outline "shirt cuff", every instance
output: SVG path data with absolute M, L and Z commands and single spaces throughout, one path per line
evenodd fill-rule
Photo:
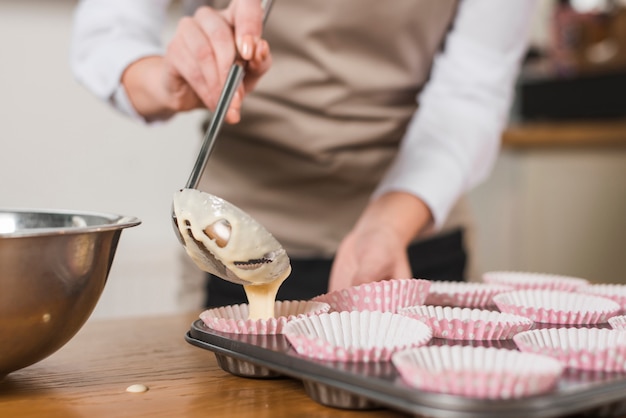
M 133 106 L 127 94 L 124 86 L 120 83 L 117 87 L 114 92 L 111 96 L 109 100 L 112 105 L 118 110 L 124 114 L 136 120 L 139 120 L 147 123 L 144 117 L 137 112 Z

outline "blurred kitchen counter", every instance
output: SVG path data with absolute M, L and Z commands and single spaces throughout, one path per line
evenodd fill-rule
M 626 146 L 626 119 L 621 120 L 584 121 L 550 122 L 531 122 L 515 123 L 508 127 L 503 136 L 503 146 L 508 147 L 530 147 L 563 146 Z

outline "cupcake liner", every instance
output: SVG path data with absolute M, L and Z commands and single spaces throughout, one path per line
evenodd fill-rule
M 493 299 L 498 308 L 502 312 L 514 314 L 527 317 L 536 322 L 555 324 L 594 324 L 607 322 L 608 318 L 616 315 L 620 309 L 619 304 L 612 300 L 602 297 L 564 291 L 550 290 L 517 290 L 496 295 Z
M 527 331 L 514 335 L 513 340 L 522 352 L 537 353 L 555 358 L 568 368 L 610 372 L 617 371 L 626 371 L 626 334 L 622 331 L 603 328 L 547 328 Z
M 579 288 L 589 284 L 588 280 L 581 278 L 552 274 L 514 271 L 495 271 L 482 274 L 484 283 L 508 285 L 517 290 L 528 289 L 560 290 L 565 291 L 574 291 Z
M 311 300 L 327 303 L 331 306 L 331 311 L 371 311 L 394 312 L 403 307 L 423 304 L 429 291 L 431 285 L 430 281 L 422 279 L 396 279 L 374 282 L 360 285 L 327 293 L 314 298 Z
M 424 321 L 432 330 L 434 337 L 456 340 L 500 340 L 511 339 L 515 334 L 530 329 L 534 322 L 526 317 L 489 310 L 441 306 L 416 306 L 401 309 L 399 313 Z
M 617 302 L 620 306 L 621 312 L 626 312 L 626 285 L 622 284 L 592 284 L 594 285 L 582 286 L 575 291 L 582 293 L 605 297 L 613 300 Z
M 626 330 L 626 315 L 618 315 L 612 317 L 608 319 L 608 322 L 612 329 L 619 330 Z
M 321 314 L 298 319 L 287 324 L 283 333 L 298 354 L 308 357 L 333 361 L 352 362 L 372 362 L 389 360 L 393 352 L 408 347 L 424 345 L 432 338 L 432 331 L 427 325 L 420 321 L 409 317 L 389 312 L 371 311 L 341 311 Z
M 493 307 L 492 297 L 497 294 L 507 291 L 515 290 L 511 287 L 505 285 L 468 282 L 432 281 L 429 292 L 424 303 L 426 305 L 433 305 L 484 309 Z
M 545 356 L 504 349 L 454 345 L 456 346 L 433 346 L 414 348 L 401 351 L 392 356 L 392 362 L 406 383 L 421 390 L 444 393 L 482 399 L 515 399 L 548 392 L 554 388 L 563 371 L 563 366 L 556 360 Z
M 248 319 L 248 304 L 242 304 L 225 306 L 206 310 L 199 315 L 206 326 L 214 330 L 222 332 L 238 334 L 263 334 L 267 335 L 276 334 L 281 334 L 286 324 L 290 321 L 301 317 L 328 312 L 331 307 L 327 304 L 322 302 L 306 301 L 275 301 L 275 318 L 252 320 Z

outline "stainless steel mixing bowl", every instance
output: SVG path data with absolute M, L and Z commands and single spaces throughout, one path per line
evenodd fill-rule
M 101 213 L 42 210 L 0 210 L 0 378 L 13 371 L 32 365 L 58 350 L 76 334 L 89 317 L 96 305 L 103 290 L 111 267 L 122 229 L 141 224 L 137 218 Z

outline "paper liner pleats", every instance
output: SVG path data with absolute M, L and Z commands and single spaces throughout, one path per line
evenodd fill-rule
M 282 333 L 284 326 L 291 320 L 310 315 L 328 312 L 331 307 L 327 304 L 322 302 L 306 301 L 275 301 L 275 318 L 252 320 L 248 319 L 248 304 L 244 304 L 232 305 L 205 310 L 199 315 L 206 326 L 212 329 L 223 332 L 239 334 L 278 334 Z
M 547 290 L 519 290 L 511 292 L 502 293 L 493 297 L 494 302 L 500 311 L 527 317 L 535 322 L 555 324 L 592 324 L 605 323 L 611 317 L 619 313 L 620 309 L 619 304 L 613 300 L 602 297 L 565 291 Z
M 399 313 L 421 320 L 431 327 L 434 337 L 456 340 L 499 340 L 510 339 L 517 333 L 530 329 L 533 324 L 532 320 L 522 316 L 481 309 L 476 309 L 442 306 L 432 306 L 423 305 L 401 309 Z
M 360 285 L 327 293 L 313 298 L 313 300 L 328 303 L 331 307 L 331 311 L 361 311 L 366 310 L 371 311 L 394 312 L 403 307 L 423 304 L 428 294 L 431 282 L 423 279 L 395 279 L 375 282 Z
M 555 358 L 567 367 L 577 369 L 612 372 L 617 371 L 626 371 L 626 335 L 624 331 L 601 328 L 546 328 L 527 331 L 515 335 L 513 339 L 519 349 L 524 352 L 537 353 Z
M 580 287 L 588 285 L 589 281 L 582 278 L 561 275 L 533 272 L 511 271 L 494 271 L 484 273 L 482 278 L 485 283 L 508 285 L 518 290 L 523 289 L 538 289 L 553 290 L 574 291 Z
M 365 362 L 389 360 L 392 354 L 399 349 L 426 344 L 432 337 L 432 331 L 427 325 L 420 321 L 406 316 L 389 312 L 371 311 L 341 311 L 309 316 L 295 320 L 286 325 L 284 334 L 297 353 L 304 356 L 319 359 L 338 361 Z
M 469 282 L 433 281 L 431 284 L 428 295 L 424 303 L 426 305 L 433 305 L 457 307 L 486 309 L 494 307 L 492 299 L 494 295 L 507 291 L 515 289 L 506 285 Z
M 431 346 L 408 349 L 392 355 L 392 362 L 406 383 L 420 390 L 443 393 L 482 399 L 516 399 L 548 392 L 554 388 L 564 368 L 559 361 L 545 356 L 504 349 L 455 345 L 457 346 Z

